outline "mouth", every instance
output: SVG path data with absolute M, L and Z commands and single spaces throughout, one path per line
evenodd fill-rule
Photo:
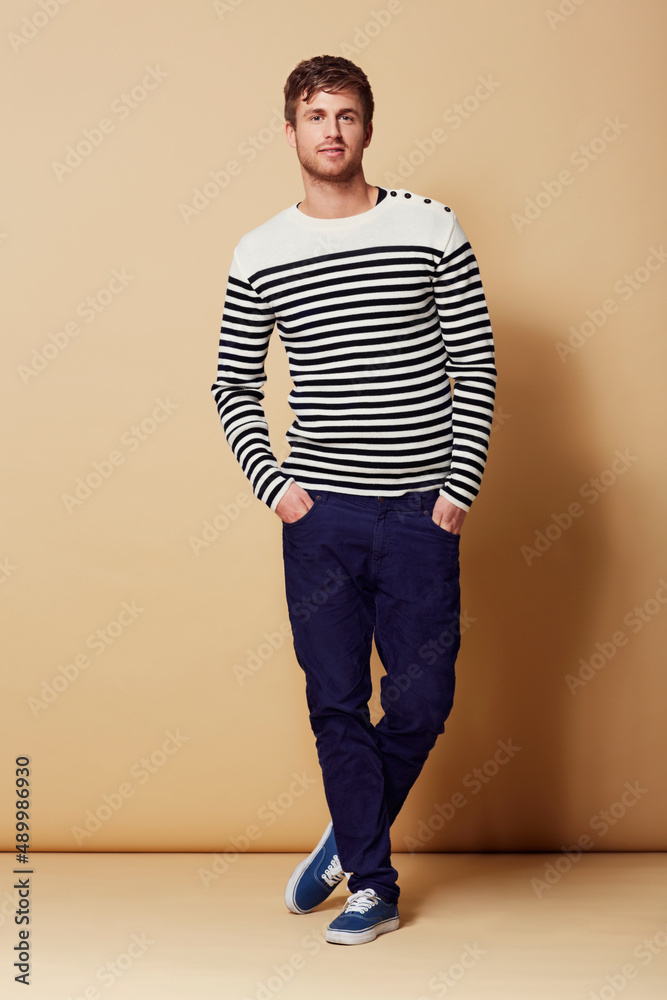
M 340 147 L 328 147 L 318 151 L 327 156 L 334 158 L 343 155 L 344 149 Z

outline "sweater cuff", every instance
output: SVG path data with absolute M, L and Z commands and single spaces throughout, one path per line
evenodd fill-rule
M 295 481 L 293 476 L 283 481 L 282 485 L 277 490 L 275 484 L 272 483 L 269 489 L 264 488 L 260 497 L 274 513 L 278 504 L 291 485 Z
M 440 488 L 439 494 L 447 499 L 451 503 L 465 511 L 469 511 L 472 501 L 467 501 L 459 494 L 450 492 L 447 486 Z

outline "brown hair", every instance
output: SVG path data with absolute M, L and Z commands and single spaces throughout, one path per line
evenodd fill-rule
M 370 84 L 364 72 L 351 61 L 343 57 L 327 55 L 323 55 L 301 61 L 289 75 L 284 88 L 285 105 L 284 110 L 285 120 L 296 128 L 296 107 L 303 97 L 308 102 L 316 92 L 323 91 L 334 93 L 347 88 L 356 88 L 362 103 L 364 129 L 372 121 L 374 110 L 374 100 Z

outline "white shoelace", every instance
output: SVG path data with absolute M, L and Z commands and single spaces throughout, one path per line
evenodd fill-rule
M 322 873 L 321 878 L 330 886 L 341 880 L 345 875 L 344 871 L 343 873 L 337 853 L 332 859 L 326 870 Z
M 381 901 L 372 888 L 367 888 L 358 891 L 349 896 L 344 906 L 344 911 L 364 913 L 374 905 Z

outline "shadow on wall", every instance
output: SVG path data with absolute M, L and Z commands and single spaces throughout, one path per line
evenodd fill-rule
M 454 708 L 437 743 L 392 829 L 393 851 L 557 851 L 565 841 L 585 828 L 569 806 L 575 769 L 585 765 L 569 731 L 575 701 L 564 678 L 599 636 L 593 632 L 603 582 L 612 569 L 612 555 L 599 509 L 581 494 L 582 486 L 609 462 L 580 367 L 560 360 L 549 338 L 533 329 L 518 327 L 496 315 L 494 325 L 497 346 L 498 394 L 488 462 L 480 494 L 464 523 L 461 542 L 462 609 L 467 609 L 471 623 L 463 631 Z M 373 661 L 374 701 L 383 669 L 374 650 Z M 494 758 L 501 741 L 522 749 Z M 477 781 L 472 770 L 490 762 Z M 573 503 L 579 504 L 579 517 L 567 512 Z

